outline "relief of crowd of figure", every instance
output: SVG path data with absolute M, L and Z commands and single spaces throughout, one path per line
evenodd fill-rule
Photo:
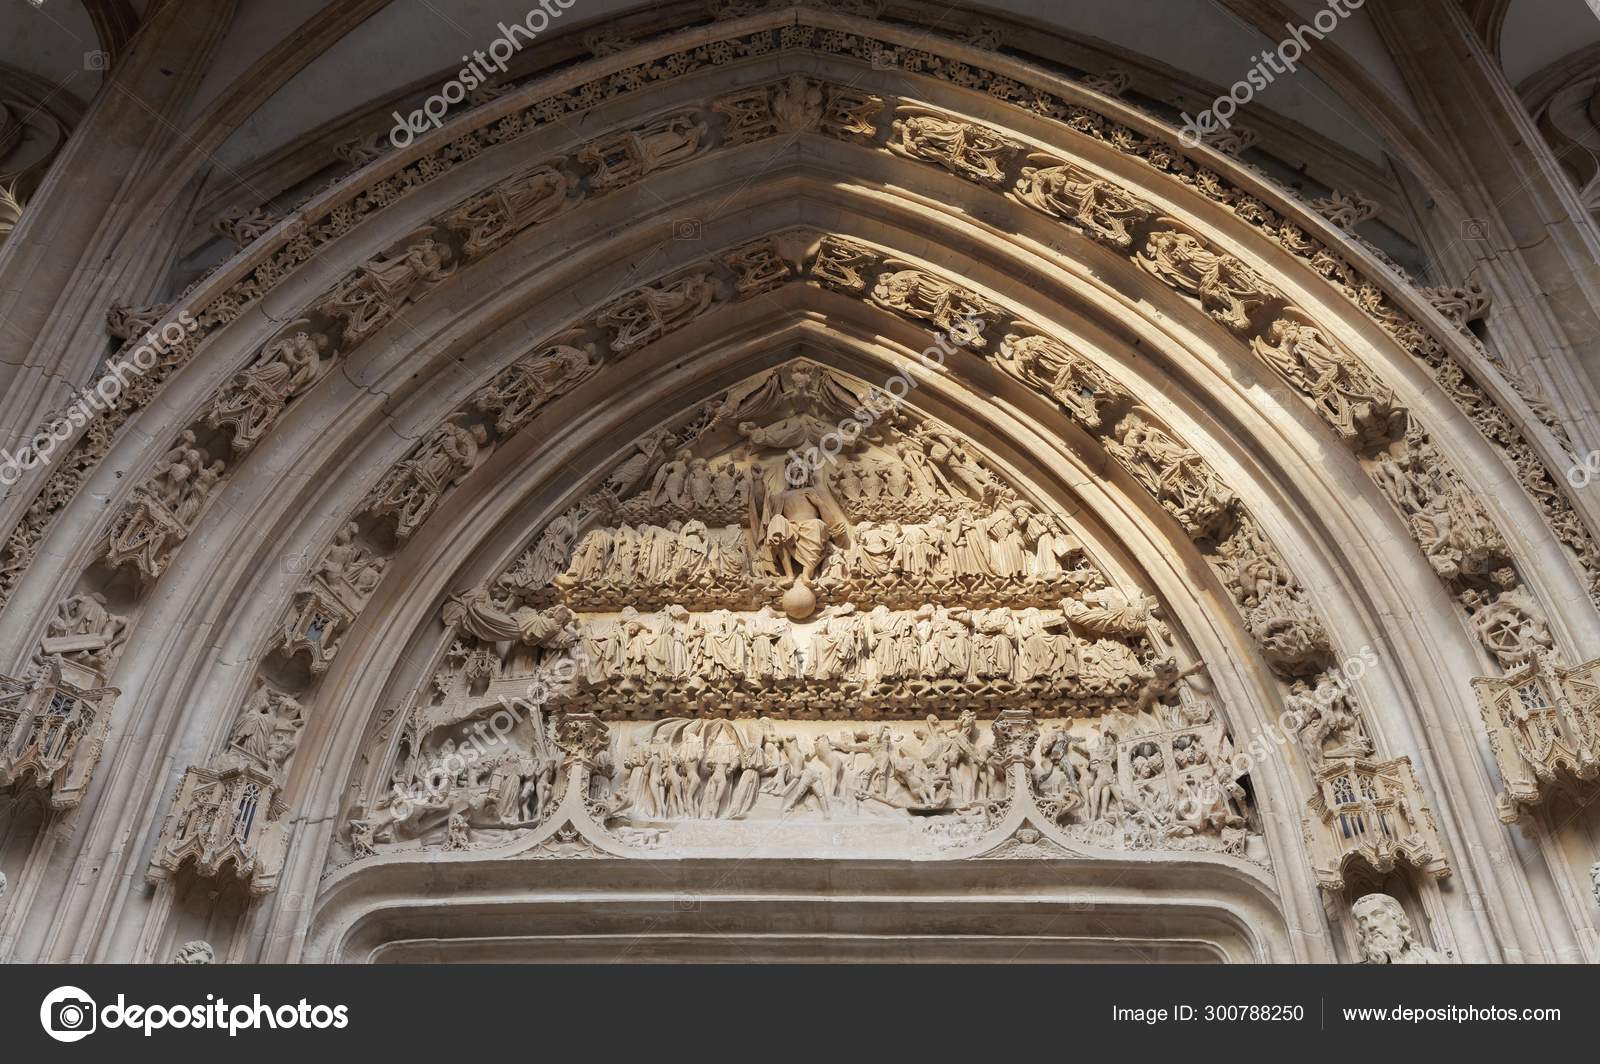
M 639 822 L 696 819 L 740 819 L 762 810 L 780 816 L 798 812 L 870 814 L 907 810 L 930 813 L 1003 800 L 1006 795 L 1005 773 L 971 712 L 948 724 L 930 716 L 925 725 L 906 732 L 888 723 L 808 736 L 781 733 L 771 719 L 744 721 L 668 719 L 650 726 L 646 735 L 622 755 L 612 796 L 605 808 L 606 816 Z
M 1113 636 L 1079 635 L 1071 625 L 1092 625 L 1116 610 L 1069 599 L 1058 610 L 954 607 L 926 604 L 915 610 L 892 610 L 881 604 L 864 613 L 849 603 L 828 607 L 814 623 L 798 627 L 769 606 L 748 614 L 720 609 L 698 614 L 676 605 L 658 613 L 640 613 L 629 606 L 614 617 L 586 617 L 576 632 L 582 682 L 592 687 L 616 685 L 625 690 L 702 689 L 796 681 L 853 685 L 864 692 L 917 681 L 934 689 L 1059 690 L 1110 697 L 1131 697 L 1152 677 L 1131 641 L 1143 632 L 1124 623 Z M 1122 593 L 1107 589 L 1089 595 L 1098 603 L 1114 598 L 1120 610 L 1139 613 Z
M 1060 521 L 1039 513 L 1020 501 L 985 512 L 957 506 L 921 521 L 854 520 L 845 546 L 828 552 L 816 577 L 821 588 L 849 581 L 899 584 L 936 591 L 980 584 L 1003 586 L 1025 583 L 1086 582 L 1095 578 L 1093 569 L 1074 570 L 1071 556 L 1080 545 Z M 683 586 L 742 588 L 779 577 L 768 553 L 757 548 L 746 525 L 709 526 L 700 518 L 593 528 L 579 537 L 564 568 L 551 581 L 562 589 L 628 589 Z

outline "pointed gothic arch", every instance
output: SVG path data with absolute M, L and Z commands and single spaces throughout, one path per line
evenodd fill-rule
M 87 634 L 67 604 L 100 593 L 132 626 L 112 661 L 103 646 L 65 650 L 125 692 L 91 806 L 126 802 L 144 810 L 124 851 L 115 824 L 96 824 L 69 844 L 78 860 L 108 855 L 163 884 L 190 873 L 181 820 L 256 768 L 281 805 L 278 834 L 234 837 L 201 868 L 239 871 L 264 900 L 238 900 L 235 957 L 404 955 L 407 921 L 437 882 L 430 855 L 405 852 L 331 871 L 351 852 L 351 803 L 371 800 L 373 723 L 438 660 L 444 598 L 497 574 L 620 449 L 694 404 L 800 356 L 869 382 L 923 366 L 912 408 L 946 423 L 1069 513 L 1129 581 L 1148 580 L 1195 660 L 1208 666 L 1232 741 L 1270 729 L 1300 680 L 1327 678 L 1370 647 L 1381 666 L 1348 686 L 1375 765 L 1410 758 L 1407 800 L 1439 810 L 1438 838 L 1378 855 L 1369 878 L 1415 864 L 1413 892 L 1436 945 L 1485 959 L 1524 949 L 1530 932 L 1498 898 L 1524 888 L 1507 870 L 1520 850 L 1494 817 L 1495 777 L 1468 677 L 1516 673 L 1551 656 L 1576 665 L 1598 649 L 1591 533 L 1546 469 L 1562 443 L 1483 357 L 1376 254 L 1228 158 L 1203 150 L 1185 161 L 1150 117 L 1050 74 L 945 41 L 912 43 L 904 30 L 828 13 L 759 14 L 604 56 L 487 103 L 315 196 L 292 217 L 270 225 L 186 299 L 132 331 L 190 314 L 200 323 L 138 387 L 145 402 L 126 424 L 90 427 L 71 462 L 34 478 L 37 505 L 8 542 L 6 561 L 7 656 L 18 662 Z M 1320 914 L 1316 875 L 1330 868 L 1313 814 L 1314 765 L 1272 743 L 1248 772 L 1253 821 L 1271 873 L 1237 855 L 1134 862 L 1140 884 L 1191 873 L 1214 877 L 1210 903 L 1183 902 L 1172 938 L 1232 959 L 1326 959 L 1348 952 L 1348 929 Z M 50 950 L 158 955 L 196 918 L 122 874 L 76 890 L 45 935 Z M 592 763 L 573 754 L 561 805 L 511 846 L 620 852 L 573 789 L 587 786 Z M 1013 803 L 986 826 L 986 846 L 1072 847 L 1073 838 L 1026 811 L 1021 758 L 1006 764 Z M 1057 903 L 1123 858 L 1052 853 Z M 317 576 L 363 551 L 382 571 L 317 599 Z M 980 335 L 932 368 L 915 355 L 970 314 Z M 239 754 L 237 716 L 254 708 L 277 722 L 257 753 Z M 1574 871 L 1553 851 L 1537 875 L 1572 910 Z M 467 939 L 504 917 L 477 901 L 458 926 Z M 627 89 L 634 70 L 658 71 L 647 93 Z M 953 885 L 978 875 L 951 861 L 939 865 Z M 170 760 L 184 783 L 143 770 Z

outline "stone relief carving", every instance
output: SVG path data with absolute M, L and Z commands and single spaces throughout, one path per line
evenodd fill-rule
M 1260 141 L 1259 133 L 1253 129 L 1238 124 L 1234 124 L 1228 127 L 1216 129 L 1203 135 L 1202 140 L 1207 146 L 1225 154 L 1238 157 Z
M 516 433 L 549 401 L 593 376 L 601 367 L 593 343 L 562 343 L 559 338 L 503 371 L 474 397 L 473 403 L 478 412 L 494 418 L 495 432 L 503 437 Z
M 391 320 L 404 303 L 413 302 L 427 290 L 451 276 L 459 265 L 449 244 L 433 236 L 424 235 L 394 254 L 381 257 L 362 267 L 315 308 L 319 313 L 343 323 L 341 345 L 347 350 L 361 343 Z
M 1459 328 L 1465 331 L 1473 323 L 1485 319 L 1492 305 L 1492 296 L 1477 281 L 1459 286 L 1441 286 L 1421 288 L 1421 292 L 1436 309 Z
M 1294 254 L 1305 259 L 1434 373 L 1461 372 L 1435 336 L 1399 310 L 1381 289 L 1359 275 L 1353 265 L 1248 194 L 1232 186 L 1218 174 L 1175 154 L 1166 139 L 1149 137 L 1042 91 L 1024 92 L 1021 87 L 986 70 L 946 69 L 934 55 L 852 34 L 819 34 L 815 28 L 803 25 L 759 32 L 736 43 L 738 48 L 822 48 L 948 80 L 967 80 L 1023 107 L 1060 120 L 1223 204 Z M 638 69 L 641 78 L 594 82 L 564 96 L 541 100 L 490 125 L 466 131 L 439 156 L 417 161 L 378 180 L 353 202 L 306 212 L 304 236 L 265 253 L 258 268 L 213 298 L 199 313 L 200 332 L 152 375 L 137 382 L 148 399 L 170 371 L 183 363 L 208 332 L 229 322 L 287 272 L 406 189 L 423 185 L 489 146 L 511 140 L 564 113 L 585 109 L 597 100 L 640 89 L 646 79 L 675 76 L 719 62 L 705 48 L 672 54 Z M 1547 468 L 1509 418 L 1471 381 L 1452 392 L 1489 439 L 1500 448 L 1563 541 L 1577 554 L 1590 579 L 1592 596 L 1600 602 L 1600 552 Z M 0 597 L 8 595 L 49 523 L 105 452 L 113 433 L 129 414 L 123 409 L 91 427 L 67 462 L 62 462 L 7 540 L 0 561 Z M 377 155 L 377 149 L 346 157 L 359 167 Z
M 1157 216 L 1154 206 L 1130 194 L 1118 186 L 1075 165 L 1043 154 L 1029 156 L 1032 165 L 1024 168 L 1014 187 L 1014 195 L 1029 206 L 1068 221 L 1092 238 L 1124 252 L 1133 249 L 1135 228 Z
M 310 390 L 332 365 L 329 336 L 299 328 L 293 333 L 266 346 L 250 367 L 236 376 L 213 400 L 205 422 L 212 428 L 231 430 L 233 451 L 241 454 L 248 451 L 269 432 L 290 401 Z
M 215 951 L 211 944 L 203 940 L 193 940 L 183 944 L 174 955 L 172 963 L 186 965 L 208 965 L 215 962 Z
M 433 701 L 419 705 L 406 716 L 388 760 L 389 768 L 377 793 L 358 804 L 348 824 L 351 851 L 358 858 L 404 849 L 435 848 L 462 850 L 539 825 L 550 815 L 560 798 L 561 768 L 579 754 L 566 752 L 557 734 L 557 723 L 536 704 L 491 701 L 464 716 L 454 703 L 439 700 L 437 689 Z
M 1306 603 L 1303 590 L 1276 550 L 1268 542 L 1253 518 L 1242 515 L 1233 531 L 1219 546 L 1220 566 L 1245 616 L 1246 624 L 1268 660 L 1283 675 L 1297 678 L 1324 666 L 1331 654 L 1327 632 Z
M 984 327 L 999 317 L 999 309 L 982 297 L 953 283 L 922 270 L 913 268 L 895 269 L 899 264 L 892 260 L 884 264 L 891 270 L 880 275 L 871 293 L 872 300 L 879 305 L 914 318 L 928 321 L 948 335 L 960 338 L 963 344 L 976 348 L 988 346 Z
M 478 258 L 502 246 L 523 230 L 550 219 L 582 202 L 584 192 L 576 175 L 564 168 L 565 159 L 559 158 L 504 181 L 464 202 L 442 218 L 441 226 L 463 235 L 461 251 L 468 260 Z
M 1208 248 L 1200 237 L 1174 228 L 1150 232 L 1135 261 L 1151 274 L 1175 288 L 1196 298 L 1209 315 L 1236 332 L 1249 332 L 1253 327 L 1252 314 L 1277 296 L 1275 290 L 1250 267 L 1234 256 Z
M 1421 945 L 1416 938 L 1404 909 L 1398 900 L 1387 894 L 1371 893 L 1361 897 L 1350 908 L 1355 920 L 1362 962 L 1369 964 L 1437 964 L 1445 961 L 1438 953 Z
M 835 731 L 780 729 L 770 720 L 742 721 L 669 718 L 644 727 L 622 757 L 605 812 L 608 820 L 624 818 L 636 825 L 656 825 L 695 819 L 780 819 L 798 815 L 866 817 L 933 814 L 1006 800 L 1006 778 L 973 714 L 968 713 L 952 724 L 941 724 L 936 717 L 908 733 L 888 723 Z
M 159 837 L 145 878 L 154 886 L 169 881 L 186 863 L 193 862 L 197 874 L 207 879 L 230 875 L 244 882 L 252 894 L 259 896 L 274 890 L 287 844 L 286 808 L 279 784 L 267 770 L 241 761 L 225 767 L 190 767 L 183 775 Z
M 1390 391 L 1355 357 L 1320 331 L 1299 309 L 1287 308 L 1268 325 L 1264 335 L 1251 340 L 1256 354 L 1298 390 L 1311 399 L 1321 416 L 1345 439 L 1362 449 L 1388 441 L 1404 430 L 1407 418 Z
M 1292 682 L 1284 703 L 1289 719 L 1300 722 L 1297 735 L 1308 764 L 1314 771 L 1322 768 L 1329 759 L 1368 757 L 1373 753 L 1374 744 L 1364 733 L 1360 718 L 1351 703 L 1347 687 L 1331 675 L 1324 673 L 1310 680 L 1299 679 Z
M 446 421 L 407 457 L 390 470 L 371 491 L 363 504 L 364 513 L 393 519 L 396 538 L 404 540 L 431 515 L 445 492 L 463 479 L 486 457 L 490 447 L 489 434 L 483 425 Z
M 710 308 L 717 297 L 715 281 L 705 272 L 694 270 L 674 279 L 642 287 L 626 295 L 599 313 L 595 323 L 608 333 L 612 351 L 620 357 L 629 354 L 686 324 Z
M 881 98 L 794 74 L 782 81 L 719 97 L 712 104 L 712 110 L 727 117 L 724 143 L 742 144 L 775 136 L 818 133 L 843 139 L 869 139 L 876 133 L 875 119 L 883 103 Z
M 687 111 L 661 118 L 644 126 L 592 141 L 578 150 L 576 157 L 578 161 L 592 168 L 588 181 L 590 191 L 596 193 L 608 191 L 636 181 L 654 172 L 684 163 L 709 149 L 708 128 L 697 112 Z
M 149 479 L 135 491 L 134 496 L 114 522 L 102 545 L 102 558 L 111 569 L 131 564 L 146 580 L 153 580 L 163 573 L 175 549 L 188 536 L 207 501 L 220 484 L 227 467 L 225 461 L 213 459 L 197 445 L 196 431 L 187 428 L 156 466 Z
M 1379 209 L 1377 203 L 1359 193 L 1345 193 L 1332 189 L 1329 195 L 1312 201 L 1311 205 L 1317 212 L 1340 229 L 1352 232 L 1359 223 L 1375 217 Z
M 106 312 L 106 327 L 108 335 L 125 343 L 133 342 L 155 330 L 174 306 L 170 301 L 141 307 L 136 307 L 125 301 L 118 300 L 111 303 Z
M 129 633 L 129 624 L 125 617 L 109 610 L 106 595 L 99 592 L 85 592 L 70 596 L 59 604 L 55 615 L 47 624 L 45 635 L 40 645 L 40 658 L 60 657 L 63 661 L 84 671 L 85 677 L 93 677 L 95 686 L 111 673 Z
M 856 294 L 864 292 L 868 286 L 867 274 L 880 264 L 883 258 L 877 251 L 859 243 L 837 236 L 828 236 L 823 238 L 813 258 L 811 274 L 821 285 Z
M 338 532 L 333 543 L 317 563 L 311 577 L 297 592 L 281 627 L 282 634 L 281 651 L 289 657 L 305 652 L 313 675 L 323 672 L 337 651 L 341 639 L 377 585 L 389 560 L 361 541 L 357 522 L 348 522 Z
M 1008 373 L 1050 396 L 1068 410 L 1074 420 L 1093 432 L 1107 431 L 1116 420 L 1115 413 L 1132 405 L 1134 397 L 1096 366 L 1057 339 L 1041 335 L 1010 333 L 1003 340 L 996 360 Z
M 249 698 L 228 737 L 224 760 L 246 764 L 263 770 L 281 785 L 284 767 L 297 749 L 305 722 L 303 705 L 287 694 L 263 684 Z
M 494 586 L 455 597 L 445 607 L 444 622 L 498 649 L 481 671 L 499 680 L 527 669 L 508 645 L 578 647 L 582 654 L 571 697 L 621 717 L 715 696 L 742 705 L 770 696 L 776 713 L 811 706 L 831 714 L 846 696 L 897 716 L 979 695 L 1040 700 L 1069 696 L 1088 705 L 1132 700 L 1150 678 L 1159 655 L 1146 636 L 1157 615 L 1154 601 L 1140 591 L 1109 586 L 1064 522 L 1020 499 L 959 437 L 935 425 L 912 422 L 867 385 L 801 360 L 757 376 L 709 402 L 688 420 L 693 433 L 674 449 L 653 434 L 606 481 L 628 486 L 603 500 L 589 498 L 551 522 Z M 813 468 L 807 448 L 828 431 L 829 420 L 871 408 L 880 415 L 873 429 Z
M 1127 71 L 1111 68 L 1100 74 L 1085 75 L 1080 81 L 1085 86 L 1109 96 L 1117 97 L 1122 95 L 1132 86 L 1132 77 Z
M 212 223 L 212 230 L 242 248 L 273 229 L 282 219 L 262 206 L 249 206 L 241 205 L 228 209 Z
M 1020 143 L 982 126 L 927 108 L 902 106 L 897 112 L 888 146 L 894 152 L 912 158 L 934 162 L 962 176 L 988 184 L 998 185 L 1006 181 L 1005 161 L 1023 149 Z
M 1229 518 L 1236 502 L 1235 496 L 1224 486 L 1197 452 L 1179 443 L 1166 431 L 1148 419 L 1148 411 L 1139 408 L 1123 417 L 1103 442 L 1104 446 L 1156 500 L 1176 518 L 1191 536 L 1213 537 Z

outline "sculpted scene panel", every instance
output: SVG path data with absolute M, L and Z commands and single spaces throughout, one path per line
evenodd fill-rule
M 1154 596 L 1109 576 L 1054 504 L 1033 496 L 959 431 L 918 415 L 887 391 L 802 359 L 756 376 L 631 444 L 580 502 L 557 514 L 495 579 L 449 595 L 439 614 L 448 636 L 427 688 L 388 714 L 368 753 L 369 782 L 347 828 L 352 858 L 438 847 L 453 851 L 513 845 L 551 820 L 569 785 L 589 817 L 620 843 L 660 853 L 732 847 L 775 828 L 794 845 L 925 856 L 973 845 L 1003 821 L 1021 789 L 1035 815 L 1084 846 L 1100 849 L 1196 849 L 1265 861 L 1240 763 L 1196 665 L 1180 666 L 1175 638 Z M 562 728 L 590 731 L 586 742 L 562 744 Z

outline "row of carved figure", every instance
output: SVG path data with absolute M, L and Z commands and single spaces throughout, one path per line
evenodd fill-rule
M 762 820 L 805 816 L 866 818 L 956 815 L 962 826 L 990 822 L 1010 797 L 1006 766 L 1011 756 L 997 728 L 964 711 L 955 722 L 932 717 L 915 724 L 782 725 L 770 719 L 670 718 L 599 733 L 591 751 L 590 808 L 607 824 L 638 828 L 694 820 Z M 1247 835 L 1248 795 L 1238 783 L 1227 736 L 1206 706 L 1192 702 L 1060 727 L 1040 736 L 1029 726 L 1019 752 L 1040 806 L 1058 823 L 1099 839 L 1133 840 L 1134 845 L 1214 848 L 1242 854 Z M 387 845 L 460 845 L 478 831 L 524 830 L 547 818 L 559 798 L 561 756 L 552 740 L 552 724 L 535 709 L 532 729 L 507 742 L 484 746 L 466 722 L 408 729 L 386 787 L 351 820 L 351 839 L 358 858 Z M 940 836 L 956 827 L 953 821 L 931 829 Z
M 1371 371 L 1240 259 L 1177 227 L 1152 205 L 1079 168 L 1056 160 L 1054 165 L 1022 167 L 1013 193 L 1023 202 L 1075 224 L 1093 238 L 1132 254 L 1140 267 L 1198 301 L 1205 311 L 1232 330 L 1249 338 L 1254 354 L 1307 398 L 1320 415 L 1351 443 L 1401 514 L 1430 563 L 1447 581 L 1480 632 L 1493 623 L 1476 621 L 1480 610 L 1521 585 L 1506 544 L 1486 509 L 1431 442 L 1426 431 Z M 923 113 L 896 122 L 898 151 L 942 164 L 975 180 L 991 183 L 1003 179 L 1002 164 L 1020 153 L 1021 145 L 961 121 Z M 1085 375 L 1082 370 L 1063 372 L 1047 343 L 1013 346 L 1006 356 L 1021 377 L 1048 388 L 1070 408 L 1090 407 L 1090 422 L 1098 423 L 1099 412 L 1081 396 L 1064 394 Z M 1484 640 L 1503 667 L 1525 660 L 1530 647 Z M 1193 513 L 1186 502 L 1177 499 L 1179 514 Z M 1525 592 L 1514 603 L 1523 609 L 1531 603 Z M 1112 437 L 1123 437 L 1125 427 L 1119 424 Z M 1182 468 L 1168 456 L 1165 466 Z
M 1006 774 L 972 713 L 966 713 L 954 724 L 941 724 L 935 716 L 907 736 L 887 723 L 836 734 L 821 731 L 807 738 L 779 732 L 773 721 L 667 720 L 653 724 L 621 758 L 605 815 L 640 822 L 698 819 L 742 819 L 758 811 L 758 803 L 777 816 L 812 810 L 826 817 L 839 807 L 859 816 L 898 810 L 945 811 L 1006 798 Z
M 561 157 L 462 203 L 400 245 L 348 274 L 214 395 L 202 418 L 184 431 L 129 503 L 106 540 L 105 555 L 111 566 L 132 565 L 150 580 L 158 577 L 231 466 L 270 432 L 293 401 L 310 390 L 331 368 L 413 302 L 520 231 L 578 203 L 586 194 L 569 165 L 591 169 L 588 194 L 613 191 L 653 171 L 688 160 L 704 148 L 705 124 L 686 112 L 589 144 L 571 160 Z M 405 471 L 392 475 L 369 499 L 375 513 L 393 515 L 401 539 L 426 517 L 436 496 L 471 468 L 489 436 L 483 425 L 448 424 Z M 552 393 L 590 374 L 600 365 L 593 344 L 568 345 L 552 341 L 552 358 L 535 364 L 518 363 L 474 397 L 476 406 L 503 436 L 523 426 Z M 709 304 L 717 285 L 703 273 L 680 284 L 683 306 L 675 310 L 673 298 L 653 291 L 611 307 L 597 316 L 596 323 L 614 326 L 612 352 L 621 355 L 648 340 L 663 319 Z M 772 268 L 758 253 L 736 250 L 727 257 L 737 291 L 745 295 L 761 287 L 752 277 Z M 198 434 L 218 430 L 227 439 L 220 454 L 207 454 Z
M 1011 508 L 974 516 L 958 510 L 948 517 L 938 513 L 925 523 L 858 521 L 850 528 L 848 548 L 831 554 L 818 576 L 819 582 L 850 579 L 865 580 L 896 579 L 915 585 L 943 586 L 976 581 L 1058 580 L 1063 574 L 1063 563 L 1080 544 L 1059 522 L 1042 517 L 1020 501 Z M 767 558 L 760 574 L 747 530 L 744 526 L 707 527 L 703 521 L 692 519 L 663 527 L 652 525 L 593 528 L 578 539 L 567 568 L 554 582 L 567 587 L 607 584 L 623 588 L 719 578 L 746 582 L 758 575 L 777 576 Z
M 829 607 L 815 623 L 797 626 L 767 606 L 752 614 L 718 610 L 698 615 L 678 605 L 653 614 L 627 607 L 618 616 L 578 618 L 565 608 L 504 610 L 480 592 L 453 598 L 445 610 L 447 622 L 487 643 L 522 643 L 575 653 L 576 672 L 583 682 L 598 689 L 623 680 L 638 686 L 683 686 L 702 689 L 738 681 L 754 683 L 803 679 L 860 684 L 864 689 L 913 680 L 996 683 L 1129 696 L 1156 679 L 1134 647 L 1150 625 L 1153 601 L 1115 589 L 1102 589 L 1081 600 L 1065 600 L 1059 610 L 949 607 L 928 603 L 915 610 L 893 610 L 881 605 L 863 613 L 849 603 Z

